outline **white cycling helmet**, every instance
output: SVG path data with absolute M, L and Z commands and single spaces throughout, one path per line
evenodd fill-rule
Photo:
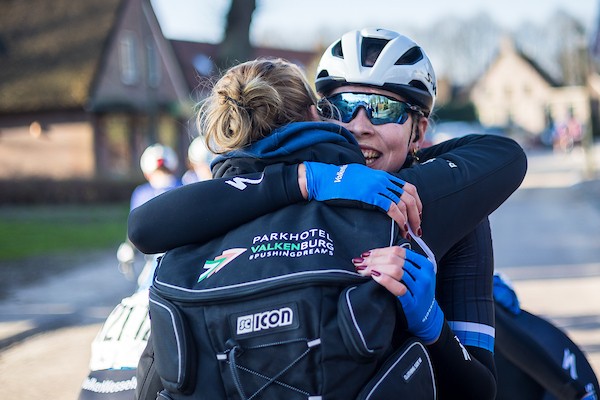
M 145 174 L 151 173 L 157 170 L 158 168 L 163 167 L 173 173 L 177 170 L 178 164 L 178 158 L 174 150 L 167 146 L 159 144 L 154 144 L 146 148 L 141 157 L 140 162 L 140 167 Z
M 213 153 L 208 149 L 205 143 L 205 139 L 202 137 L 198 137 L 193 140 L 188 148 L 188 158 L 192 164 L 210 163 L 213 157 Z
M 351 31 L 345 34 L 325 51 L 318 65 L 315 85 L 318 92 L 326 95 L 336 88 L 345 85 L 364 85 L 384 89 L 402 96 L 410 103 L 421 107 L 427 116 L 434 107 L 437 87 L 435 72 L 429 59 L 422 48 L 411 39 L 394 31 L 376 28 L 367 28 Z

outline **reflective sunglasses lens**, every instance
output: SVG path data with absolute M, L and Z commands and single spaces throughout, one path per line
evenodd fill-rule
M 364 109 L 372 124 L 379 125 L 390 123 L 396 123 L 401 124 L 405 123 L 408 118 L 409 105 L 405 103 L 382 95 L 372 94 L 348 93 L 341 93 L 326 99 L 331 104 L 327 108 L 327 114 L 332 115 L 331 119 L 338 119 L 345 123 L 350 122 L 362 107 Z M 339 114 L 337 118 L 334 115 Z M 329 118 L 325 114 L 325 118 Z

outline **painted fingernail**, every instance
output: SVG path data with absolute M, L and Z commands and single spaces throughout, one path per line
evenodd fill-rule
M 360 256 L 365 258 L 370 256 L 371 252 L 372 251 L 365 251 L 367 252 L 363 252 Z
M 406 239 L 406 240 L 411 241 L 412 239 L 411 235 L 408 233 L 407 232 Z
M 355 264 L 359 264 L 365 261 L 364 260 L 363 258 L 355 258 L 351 260 L 353 261 L 352 262 Z
M 364 266 L 355 266 L 355 270 L 357 271 L 361 271 L 367 268 Z
M 375 270 L 371 270 L 371 274 L 377 277 L 381 276 L 381 273 Z
M 404 225 L 404 230 L 407 231 L 409 230 L 409 228 L 407 224 Z
M 422 236 L 422 230 L 420 226 L 417 230 L 417 236 L 420 237 Z

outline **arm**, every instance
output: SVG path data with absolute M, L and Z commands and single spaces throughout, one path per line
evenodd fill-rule
M 496 369 L 493 355 L 494 347 L 494 305 L 492 293 L 493 259 L 492 239 L 489 222 L 486 218 L 476 228 L 454 245 L 446 255 L 439 261 L 436 288 L 436 297 L 446 317 L 449 333 L 442 332 L 439 342 L 430 347 L 430 351 L 436 372 L 441 393 L 450 393 L 459 398 L 475 398 L 480 399 L 493 398 L 496 388 Z M 471 358 L 465 359 L 462 348 L 461 343 Z
M 427 343 L 431 357 L 441 398 L 482 399 L 494 399 L 496 391 L 495 366 L 493 356 L 493 307 L 491 281 L 493 262 L 489 224 L 485 220 L 468 236 L 459 242 L 440 262 L 436 278 L 424 258 L 409 256 L 409 251 L 396 247 L 376 249 L 353 261 L 361 274 L 370 275 L 379 283 L 400 299 L 407 323 L 407 330 Z M 430 299 L 436 299 L 440 309 Z
M 259 184 L 247 184 L 243 191 L 225 183 L 236 178 L 225 178 L 201 182 L 171 191 L 155 198 L 132 212 L 129 217 L 128 233 L 131 240 L 143 253 L 159 253 L 175 247 L 193 243 L 202 243 L 219 236 L 233 228 L 260 216 L 303 200 L 298 184 L 299 178 L 296 166 L 273 165 L 266 168 L 264 177 Z M 452 145 L 436 146 L 438 152 L 451 154 L 458 152 L 457 158 L 466 157 L 482 148 L 489 152 L 495 145 L 501 148 L 502 143 L 489 143 L 485 140 L 468 140 L 464 138 L 457 141 L 452 141 Z M 409 182 L 419 176 L 419 196 L 421 187 L 429 189 L 426 182 L 446 179 L 448 171 L 436 161 L 425 165 L 436 164 L 436 168 L 419 168 L 419 166 L 402 171 L 401 178 Z M 479 181 L 468 181 L 471 174 L 477 178 L 479 171 L 487 171 L 486 166 L 494 165 L 483 157 L 478 157 L 475 162 L 463 161 L 465 172 L 461 171 L 468 183 L 473 185 Z M 430 211 L 438 203 L 434 200 L 443 200 L 444 191 L 454 194 L 449 198 L 459 202 L 462 196 L 452 185 L 446 185 L 429 194 Z M 241 178 L 259 180 L 262 173 L 256 173 L 236 177 Z M 511 151 L 519 150 L 523 155 L 521 148 L 513 141 L 506 139 Z M 500 172 L 486 181 L 497 184 L 493 177 L 507 175 Z M 404 171 L 410 170 L 409 179 L 404 178 Z M 464 229 L 465 234 L 477 224 L 473 223 L 469 229 Z M 408 189 L 401 196 L 404 203 Z M 430 156 L 432 152 L 428 150 L 424 156 Z M 438 245 L 433 252 L 444 245 Z M 445 202 L 441 201 L 441 206 L 446 206 Z M 471 148 L 470 152 L 462 147 Z M 476 193 L 479 199 L 482 193 Z M 429 217 L 431 223 L 436 220 Z M 441 217 L 448 217 L 443 212 Z
M 171 248 L 192 243 L 202 243 L 219 236 L 242 224 L 306 198 L 380 210 L 386 213 L 398 223 L 404 236 L 408 234 L 407 215 L 411 215 L 420 222 L 418 197 L 414 188 L 395 176 L 383 171 L 374 170 L 360 164 L 348 164 L 341 166 L 310 162 L 288 166 L 277 164 L 266 167 L 263 173 L 235 176 L 198 183 L 164 194 L 133 210 L 130 214 L 128 227 L 130 240 L 144 253 L 163 252 Z
M 156 197 L 139 207 L 131 211 L 128 221 L 128 235 L 133 244 L 141 251 L 148 254 L 158 253 L 187 244 L 202 243 L 219 236 L 244 223 L 304 199 L 298 185 L 297 166 L 285 166 L 278 164 L 266 168 L 264 172 L 244 175 L 234 178 L 221 178 L 196 183 L 173 190 Z
M 477 224 L 496 209 L 519 187 L 526 173 L 527 161 L 524 151 L 513 139 L 489 135 L 469 135 L 420 151 L 420 164 L 401 170 L 397 175 L 402 179 L 416 186 L 423 205 L 423 218 L 422 222 L 423 238 L 439 260 L 458 240 L 474 229 Z

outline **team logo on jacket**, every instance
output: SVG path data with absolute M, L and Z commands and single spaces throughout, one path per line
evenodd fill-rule
M 220 270 L 226 265 L 232 261 L 246 251 L 248 249 L 242 248 L 234 248 L 232 249 L 224 250 L 221 255 L 217 256 L 214 260 L 207 260 L 205 263 L 203 268 L 205 271 L 199 276 L 198 281 L 199 282 L 209 277 Z
M 251 253 L 248 259 L 253 260 L 272 257 L 284 257 L 295 258 L 313 255 L 317 254 L 334 255 L 334 241 L 328 232 L 322 229 L 315 228 L 297 232 L 273 232 L 266 234 L 255 236 L 252 241 L 250 248 Z

